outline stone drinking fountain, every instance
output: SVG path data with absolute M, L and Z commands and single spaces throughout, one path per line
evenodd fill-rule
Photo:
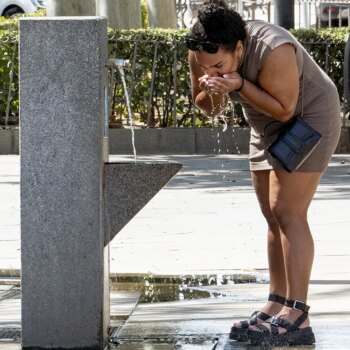
M 25 18 L 20 20 L 20 90 L 21 132 L 20 136 L 21 172 L 22 331 L 22 349 L 78 349 L 101 350 L 106 346 L 109 326 L 109 242 L 121 229 L 180 169 L 182 165 L 174 163 L 108 163 L 108 114 L 105 110 L 107 75 L 107 19 L 103 17 L 56 17 L 52 18 Z

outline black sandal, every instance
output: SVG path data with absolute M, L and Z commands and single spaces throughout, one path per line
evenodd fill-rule
M 281 346 L 310 345 L 315 344 L 315 337 L 311 327 L 299 328 L 302 323 L 308 318 L 308 311 L 310 307 L 301 301 L 293 300 L 286 300 L 285 305 L 296 310 L 302 311 L 302 314 L 292 323 L 289 322 L 277 316 L 270 318 L 272 319 L 266 322 L 270 324 L 270 329 L 263 324 L 262 323 L 255 325 L 261 331 L 248 330 L 247 335 L 251 345 Z M 279 334 L 279 327 L 287 329 L 287 332 Z
M 263 320 L 261 321 L 266 321 L 272 317 L 272 316 L 260 311 L 255 311 L 251 316 L 248 321 L 240 321 L 241 327 L 231 327 L 231 330 L 229 335 L 229 339 L 243 342 L 248 341 L 248 337 L 247 335 L 248 329 L 250 325 L 257 325 L 258 323 L 258 319 Z M 280 295 L 269 294 L 268 301 L 271 301 L 279 303 L 283 305 L 284 305 L 286 300 L 284 297 L 278 296 Z

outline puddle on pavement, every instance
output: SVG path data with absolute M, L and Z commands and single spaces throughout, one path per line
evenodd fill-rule
M 147 341 L 136 343 L 123 343 L 116 345 L 110 345 L 108 350 L 198 350 L 208 350 L 217 349 L 215 339 L 207 341 L 197 341 L 193 342 L 183 341 L 178 340 L 171 342 L 165 342 Z
M 111 278 L 111 291 L 135 292 L 140 293 L 139 303 L 150 303 L 167 302 L 185 300 L 193 300 L 207 298 L 216 298 L 223 297 L 226 295 L 218 291 L 205 290 L 205 287 L 225 285 L 241 283 L 257 283 L 256 277 L 247 275 L 236 274 L 236 275 L 219 276 L 215 275 L 195 277 L 197 276 L 173 277 L 162 277 L 142 276 L 124 277 L 120 276 Z

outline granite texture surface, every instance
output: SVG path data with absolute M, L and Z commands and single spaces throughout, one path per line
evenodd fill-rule
M 107 19 L 98 17 L 72 17 L 68 18 L 26 18 L 20 20 L 20 104 L 21 200 L 22 318 L 22 342 L 24 348 L 101 348 L 106 339 L 108 323 L 104 283 L 106 256 L 104 245 L 102 203 L 102 184 L 103 162 L 102 152 L 103 132 L 104 67 L 107 53 Z
M 104 172 L 104 183 L 105 223 L 105 244 L 108 244 L 127 223 L 158 193 L 182 167 L 179 163 L 162 162 L 156 163 L 139 162 L 137 163 L 110 163 L 105 165 Z

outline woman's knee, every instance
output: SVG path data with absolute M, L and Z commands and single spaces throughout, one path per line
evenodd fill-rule
M 278 223 L 270 207 L 265 207 L 261 206 L 261 211 L 267 223 L 270 228 L 273 228 L 278 226 Z
M 295 204 L 287 205 L 276 203 L 271 207 L 271 211 L 273 216 L 278 224 L 282 230 L 298 223 L 305 222 L 307 221 L 307 213 L 303 210 L 300 208 L 296 208 Z

